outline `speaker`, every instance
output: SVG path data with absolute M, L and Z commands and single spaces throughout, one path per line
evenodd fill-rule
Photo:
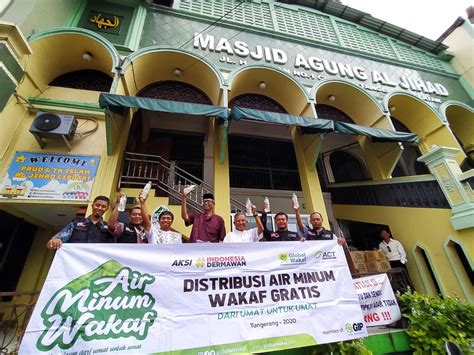
M 36 138 L 62 139 L 63 135 L 68 140 L 72 140 L 76 131 L 78 124 L 77 119 L 71 115 L 63 115 L 45 112 L 38 112 L 29 130 Z

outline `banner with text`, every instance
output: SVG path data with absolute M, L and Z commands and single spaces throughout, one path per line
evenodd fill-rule
M 219 244 L 149 245 L 92 244 L 66 244 L 57 252 L 21 345 L 21 353 L 49 353 L 78 354 L 134 352 L 142 354 L 151 353 L 175 352 L 180 354 L 264 352 L 359 338 L 367 335 L 360 305 L 342 249 L 334 240 L 302 243 L 291 242 Z
M 7 171 L 0 184 L 0 198 L 56 200 L 88 201 L 90 196 L 100 158 L 97 156 L 82 156 L 74 155 L 41 153 L 18 151 L 13 158 Z
M 358 295 L 365 322 L 367 326 L 375 326 L 391 324 L 401 319 L 401 313 L 395 296 L 389 280 L 387 274 L 380 274 L 371 276 L 359 278 L 353 280 L 354 286 Z

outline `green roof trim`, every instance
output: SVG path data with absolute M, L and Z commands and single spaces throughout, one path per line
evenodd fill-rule
M 124 108 L 132 108 L 143 109 L 152 111 L 182 114 L 196 116 L 204 116 L 217 117 L 226 122 L 228 118 L 228 109 L 225 107 L 175 101 L 157 99 L 141 97 L 127 96 L 103 93 L 101 93 L 99 97 L 99 105 L 102 109 L 106 108 L 112 112 L 120 114 L 123 114 Z
M 406 142 L 419 144 L 419 137 L 415 134 L 363 126 L 359 125 L 335 121 L 327 119 L 297 116 L 287 114 L 244 108 L 238 107 L 234 107 L 231 112 L 229 118 L 236 121 L 243 119 L 247 119 L 256 121 L 287 125 L 297 126 L 302 128 L 304 133 L 312 133 L 310 134 L 321 133 L 325 134 L 333 132 L 341 134 L 368 136 L 374 142 Z

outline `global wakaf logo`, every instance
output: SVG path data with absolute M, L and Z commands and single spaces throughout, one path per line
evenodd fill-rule
M 281 265 L 296 264 L 302 264 L 306 263 L 306 255 L 305 253 L 301 253 L 293 252 L 289 253 L 281 252 L 283 253 L 279 253 L 278 258 L 279 260 Z
M 41 313 L 45 329 L 37 341 L 37 348 L 42 351 L 49 351 L 56 346 L 64 350 L 72 347 L 79 337 L 86 341 L 104 339 L 112 339 L 132 337 L 138 340 L 145 339 L 158 314 L 152 309 L 156 301 L 150 293 L 145 292 L 146 287 L 154 282 L 155 278 L 151 275 L 138 272 L 123 266 L 115 260 L 110 260 L 88 273 L 72 281 L 55 293 L 45 306 Z

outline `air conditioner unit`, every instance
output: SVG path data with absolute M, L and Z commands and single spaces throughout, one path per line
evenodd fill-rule
M 60 139 L 64 140 L 68 147 L 72 149 L 68 141 L 72 141 L 78 125 L 77 119 L 71 115 L 63 115 L 45 112 L 38 112 L 29 130 L 35 137 L 42 149 L 44 145 L 43 138 L 50 139 Z

